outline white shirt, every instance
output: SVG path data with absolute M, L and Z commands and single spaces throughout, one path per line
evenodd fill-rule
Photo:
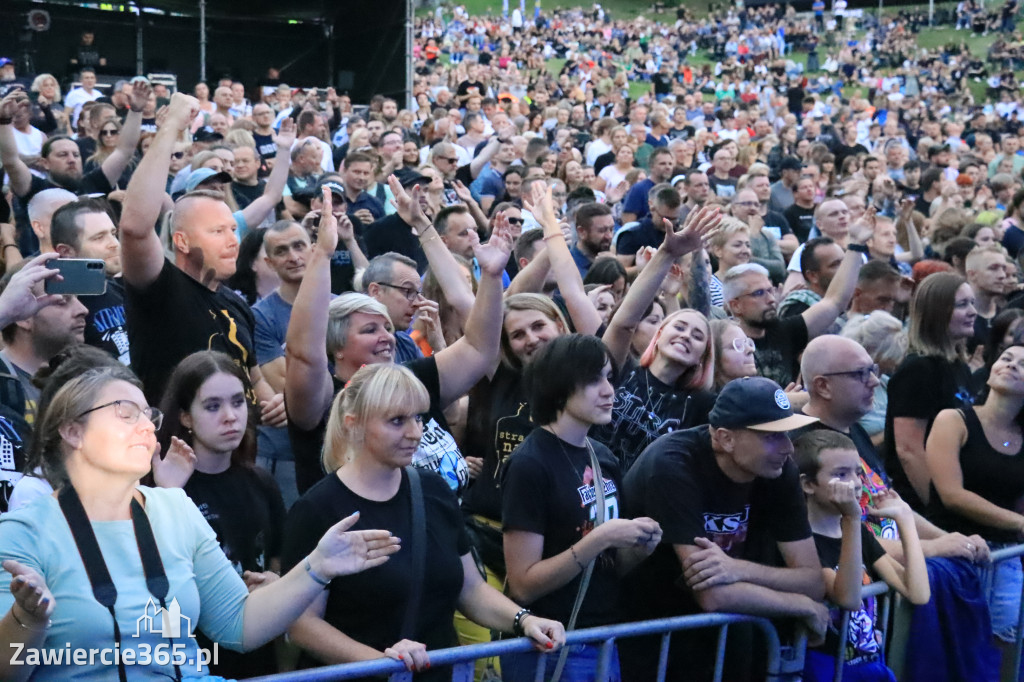
M 30 126 L 28 132 L 23 132 L 12 126 L 16 142 L 19 155 L 25 157 L 39 156 L 46 137 L 42 132 L 34 127 Z
M 88 102 L 94 101 L 104 95 L 97 88 L 88 93 L 82 86 L 71 90 L 64 99 L 65 108 L 72 110 L 72 127 L 77 128 L 78 119 L 83 105 Z

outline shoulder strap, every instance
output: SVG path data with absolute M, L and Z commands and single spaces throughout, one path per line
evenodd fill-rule
M 595 493 L 595 503 L 596 515 L 594 524 L 595 528 L 605 521 L 606 511 L 604 488 L 604 482 L 599 462 L 589 436 L 586 441 L 593 477 L 593 482 Z M 596 556 L 585 567 L 582 574 L 578 590 L 569 621 L 566 627 L 566 632 L 574 630 L 590 582 L 597 558 Z M 568 647 L 563 647 L 551 678 L 551 682 L 558 682 L 566 662 L 568 653 Z
M 417 616 L 421 600 L 425 570 L 426 533 L 425 522 L 425 506 L 419 470 L 414 466 L 406 466 L 405 470 L 409 481 L 411 501 L 411 525 L 412 533 L 410 550 L 412 557 L 412 580 L 410 596 L 403 621 L 401 635 L 402 639 L 413 639 L 415 634 Z

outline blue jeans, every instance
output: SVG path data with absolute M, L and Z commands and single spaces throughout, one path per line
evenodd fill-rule
M 529 653 L 525 653 L 500 656 L 502 682 L 532 682 L 535 677 L 538 656 L 542 656 L 545 664 L 544 679 L 550 679 L 555 669 L 561 651 L 548 654 Z M 601 646 L 592 644 L 569 645 L 569 653 L 560 678 L 560 682 L 592 682 L 595 678 Z M 621 682 L 618 652 L 613 646 L 609 667 L 609 682 Z
M 896 682 L 894 673 L 880 660 L 857 664 L 844 664 L 842 678 L 844 682 Z M 834 679 L 835 665 L 836 660 L 834 656 L 820 651 L 809 649 L 806 654 L 803 682 L 829 682 Z
M 1024 582 L 1024 573 L 1020 559 L 1015 558 L 995 564 L 993 568 L 993 580 L 987 596 L 989 605 L 993 633 L 998 639 L 1010 643 L 1014 642 L 1020 606 L 1022 582 Z M 1006 545 L 998 545 L 994 543 L 989 545 L 993 551 Z

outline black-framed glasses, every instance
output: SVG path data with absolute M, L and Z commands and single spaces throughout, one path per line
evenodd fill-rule
M 173 152 L 170 156 L 174 159 L 180 159 L 184 158 L 186 152 L 182 151 L 177 151 L 179 152 Z
M 869 366 L 853 370 L 837 372 L 825 373 L 821 376 L 847 376 L 854 377 L 862 383 L 867 384 L 870 380 L 872 376 L 876 377 L 880 376 L 880 369 L 878 364 L 874 364 Z
M 458 159 L 455 157 L 435 156 L 434 158 L 437 160 L 441 160 L 445 161 L 449 163 L 456 163 Z
M 416 300 L 416 298 L 422 295 L 422 290 L 406 286 L 400 286 L 385 282 L 376 282 L 376 284 L 401 291 L 404 296 L 408 301 L 412 302 Z
M 738 206 L 748 208 L 758 208 L 762 206 L 761 202 L 757 201 L 746 201 L 744 202 L 734 202 L 733 206 Z
M 128 424 L 137 424 L 140 415 L 145 415 L 152 423 L 155 429 L 159 430 L 162 424 L 164 415 L 160 410 L 154 407 L 148 407 L 143 408 L 134 402 L 129 400 L 117 400 L 91 408 L 81 413 L 76 419 L 80 419 L 90 413 L 113 406 L 118 417 Z
M 100 133 L 101 136 L 114 136 L 119 135 L 119 131 L 115 129 L 116 130 L 102 130 Z
M 524 219 L 520 217 L 521 218 L 513 217 L 506 217 L 507 221 L 512 225 L 524 225 Z

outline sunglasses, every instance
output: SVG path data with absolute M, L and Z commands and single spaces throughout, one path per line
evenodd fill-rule
M 174 159 L 180 159 L 184 158 L 186 152 L 180 151 L 177 152 L 173 152 L 171 156 Z
M 117 136 L 120 132 L 116 130 L 102 130 L 100 133 L 101 136 Z
M 507 221 L 512 225 L 524 225 L 524 219 L 522 218 L 511 217 L 507 217 Z

